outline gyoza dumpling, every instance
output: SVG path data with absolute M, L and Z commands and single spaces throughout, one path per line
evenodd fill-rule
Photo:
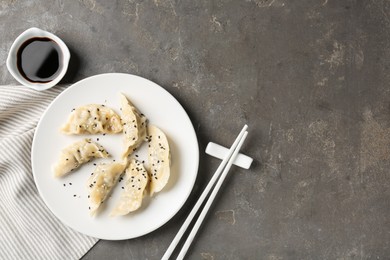
M 127 164 L 127 161 L 120 163 L 116 162 L 105 164 L 100 164 L 96 167 L 94 171 L 90 177 L 87 183 L 89 191 L 90 205 L 91 215 L 94 215 L 99 207 L 106 199 L 115 185 L 116 185 Z
M 109 153 L 100 145 L 91 141 L 91 139 L 84 139 L 84 140 L 76 142 L 67 147 L 62 150 L 60 158 L 54 167 L 54 173 L 56 177 L 60 177 L 74 170 L 83 164 L 94 158 L 105 158 L 109 157 Z
M 123 126 L 124 140 L 125 151 L 122 156 L 124 159 L 128 156 L 145 140 L 146 134 L 146 123 L 147 119 L 144 115 L 139 113 L 139 112 L 126 97 L 122 94 L 120 94 L 122 111 L 121 118 Z
M 167 183 L 170 175 L 170 150 L 168 141 L 164 133 L 160 129 L 152 125 L 148 125 L 148 139 L 149 143 L 148 154 L 148 159 L 150 179 L 150 194 L 161 191 Z
M 131 159 L 130 163 L 125 173 L 123 181 L 124 181 L 123 188 L 124 186 L 124 190 L 121 194 L 119 201 L 114 209 L 111 214 L 113 216 L 125 215 L 136 210 L 141 207 L 143 196 L 144 198 L 144 192 L 149 180 L 148 174 L 143 165 L 139 160 Z
M 104 133 L 109 134 L 118 133 L 122 131 L 122 126 L 120 121 L 120 117 L 110 108 L 103 105 L 91 104 L 79 107 L 73 110 L 70 115 L 66 124 L 61 129 L 62 133 L 69 134 L 93 134 Z

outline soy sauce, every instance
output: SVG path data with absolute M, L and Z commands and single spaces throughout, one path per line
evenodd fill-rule
M 56 78 L 60 71 L 60 66 L 62 57 L 62 53 L 60 48 L 58 44 L 50 38 L 42 37 L 36 37 L 28 40 L 22 44 L 17 53 L 17 66 L 19 71 L 23 77 L 27 80 L 31 82 L 38 83 L 46 83 L 51 81 Z

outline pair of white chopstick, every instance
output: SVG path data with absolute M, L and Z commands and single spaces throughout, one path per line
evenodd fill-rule
M 238 153 L 246 138 L 248 133 L 246 130 L 249 126 L 245 125 L 231 147 L 228 153 L 219 166 L 208 184 L 193 208 L 165 253 L 162 258 L 162 260 L 168 260 L 172 254 L 191 222 L 206 198 L 210 192 L 216 181 L 218 181 L 213 190 L 206 203 L 193 227 L 184 244 L 177 258 L 177 260 L 183 259 L 187 252 L 197 232 L 217 194 L 233 163 L 238 154 Z

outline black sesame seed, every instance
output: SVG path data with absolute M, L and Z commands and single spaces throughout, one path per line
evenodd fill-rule
M 64 188 L 66 185 L 67 184 L 63 184 Z
M 100 111 L 98 107 L 97 109 L 98 113 Z
M 88 198 L 90 198 L 90 195 L 88 195 Z
M 138 155 L 135 155 L 135 157 L 138 157 Z
M 138 190 L 141 190 L 141 188 L 138 188 Z
M 97 141 L 99 141 L 99 138 L 97 138 Z
M 72 183 L 69 183 L 69 185 L 72 185 Z
M 66 162 L 67 161 L 70 159 L 66 158 Z
M 135 185 L 132 185 L 132 187 L 135 187 Z
M 73 197 L 76 197 L 76 194 L 74 194 Z

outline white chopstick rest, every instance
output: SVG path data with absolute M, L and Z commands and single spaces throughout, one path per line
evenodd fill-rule
M 209 142 L 206 148 L 205 152 L 210 155 L 217 158 L 221 159 L 225 158 L 229 151 L 230 150 L 218 144 L 211 142 Z M 235 165 L 245 169 L 249 169 L 253 160 L 254 159 L 246 155 L 239 153 L 233 163 Z
M 220 176 L 223 175 L 219 180 L 213 193 L 209 198 L 207 203 L 197 221 L 198 227 L 194 226 L 189 237 L 188 238 L 177 259 L 183 258 L 187 251 L 192 240 L 200 225 L 199 220 L 201 223 L 207 211 L 222 183 L 242 144 L 247 134 L 246 130 L 249 126 L 245 125 L 244 126 L 240 133 L 235 140 L 228 153 L 219 166 L 213 176 L 197 201 L 195 205 L 187 217 L 183 224 L 174 238 L 162 258 L 162 260 L 168 260 L 169 258 L 180 241 L 186 230 L 192 221 L 197 212 L 209 194 L 212 188 Z M 203 211 L 206 211 L 204 214 Z

